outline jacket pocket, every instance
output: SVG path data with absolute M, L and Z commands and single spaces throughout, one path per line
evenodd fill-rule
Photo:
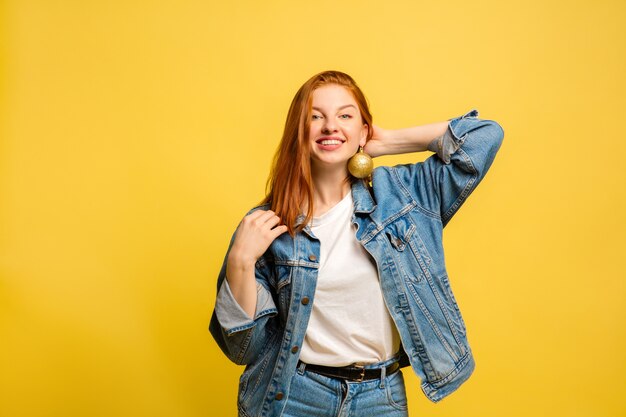
M 260 354 L 258 360 L 255 361 L 246 366 L 246 367 L 240 378 L 239 385 L 238 399 L 241 404 L 248 400 L 261 384 L 261 382 L 271 366 L 272 351 L 276 350 L 274 345 L 277 333 L 272 333 L 270 336 L 269 341 Z
M 417 231 L 417 227 L 409 216 L 405 215 L 386 226 L 385 232 L 393 249 L 392 253 L 396 264 L 405 278 L 408 282 L 417 283 L 422 281 L 430 275 L 429 268 L 432 259 L 427 250 Z

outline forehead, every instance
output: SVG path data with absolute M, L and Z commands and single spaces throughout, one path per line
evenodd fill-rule
M 357 103 L 349 89 L 342 86 L 334 84 L 328 84 L 320 87 L 313 91 L 312 98 L 312 103 L 313 107 L 330 109 L 352 104 L 358 108 Z

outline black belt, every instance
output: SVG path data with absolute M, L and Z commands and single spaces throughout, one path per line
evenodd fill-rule
M 325 376 L 359 382 L 366 380 L 379 379 L 383 368 L 370 369 L 366 369 L 362 366 L 354 365 L 343 367 L 333 367 L 318 365 L 306 364 L 299 360 L 298 365 L 299 368 L 303 363 L 305 365 L 305 369 Z M 399 361 L 384 367 L 386 375 L 390 375 L 400 369 Z

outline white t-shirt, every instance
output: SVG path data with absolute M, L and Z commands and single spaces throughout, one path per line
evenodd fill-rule
M 363 364 L 379 362 L 389 359 L 399 350 L 400 340 L 397 330 L 384 302 L 375 263 L 355 237 L 356 226 L 351 223 L 353 208 L 352 195 L 350 191 L 340 202 L 321 216 L 312 218 L 311 231 L 320 241 L 320 260 L 317 284 L 310 318 L 299 358 L 305 363 L 332 366 L 344 366 L 356 363 Z

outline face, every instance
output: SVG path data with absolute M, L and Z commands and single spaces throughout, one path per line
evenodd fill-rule
M 311 160 L 313 168 L 338 168 L 347 169 L 347 160 L 357 152 L 359 146 L 365 146 L 368 130 L 368 125 L 364 124 L 356 101 L 349 90 L 336 84 L 330 84 L 317 88 L 312 95 L 312 109 L 309 139 L 311 146 Z

